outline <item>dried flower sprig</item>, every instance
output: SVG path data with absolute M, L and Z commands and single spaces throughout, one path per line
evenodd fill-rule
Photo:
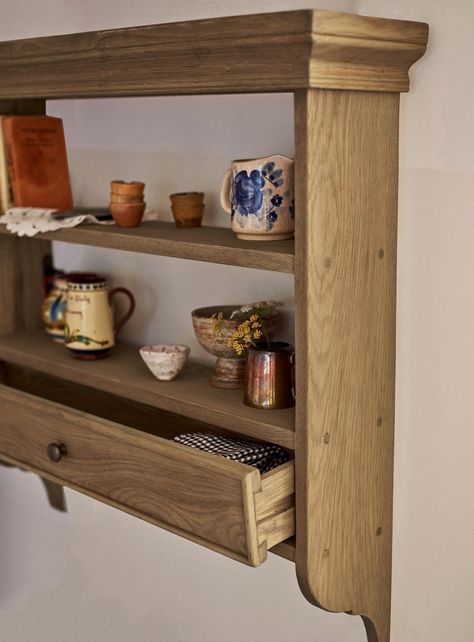
M 254 313 L 250 318 L 242 322 L 232 334 L 228 341 L 228 346 L 234 350 L 238 356 L 242 355 L 244 351 L 261 339 L 266 333 L 260 316 Z
M 225 327 L 224 316 L 222 312 L 217 313 L 212 316 L 213 322 L 213 331 L 214 335 L 220 338 L 227 339 L 227 344 L 238 356 L 242 356 L 250 346 L 254 346 L 264 338 L 269 345 L 269 338 L 267 330 L 268 319 L 275 315 L 275 308 L 283 303 L 276 301 L 261 301 L 259 302 L 245 305 L 233 311 L 229 318 L 235 320 L 243 319 L 237 329 L 229 334 L 229 330 Z

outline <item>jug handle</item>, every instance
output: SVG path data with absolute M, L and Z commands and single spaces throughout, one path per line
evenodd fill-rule
M 231 207 L 230 196 L 231 178 L 232 170 L 228 169 L 224 175 L 220 193 L 220 203 L 222 207 L 226 213 L 231 214 L 232 210 Z
M 129 308 L 125 315 L 114 324 L 114 334 L 116 338 L 122 328 L 132 315 L 135 309 L 135 299 L 132 293 L 127 289 L 122 287 L 118 287 L 111 290 L 108 295 L 109 303 L 112 304 L 112 300 L 116 293 L 123 293 L 128 297 L 130 304 Z

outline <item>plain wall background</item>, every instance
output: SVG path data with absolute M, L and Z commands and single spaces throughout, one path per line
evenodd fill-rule
M 472 119 L 474 96 L 474 3 L 466 0 L 418 0 L 290 1 L 165 0 L 161 1 L 0 0 L 0 40 L 223 15 L 312 7 L 426 21 L 431 26 L 430 50 L 411 72 L 412 92 L 402 96 L 397 361 L 397 395 L 392 642 L 471 642 L 473 635 L 472 599 L 474 594 L 472 466 L 474 415 L 472 382 L 474 309 L 474 139 Z M 32 475 L 0 467 L 0 642 L 241 642 L 363 642 L 366 638 L 360 618 L 325 613 L 307 604 L 298 589 L 292 564 L 273 555 L 261 568 L 252 570 L 68 490 L 69 515 L 61 515 L 49 510 L 40 482 Z M 183 189 L 203 189 L 208 194 L 207 223 L 228 225 L 217 201 L 221 177 L 232 158 L 293 152 L 292 100 L 290 95 L 262 95 L 50 102 L 47 113 L 64 117 L 76 201 L 92 205 L 106 202 L 110 178 L 145 179 L 148 204 L 169 220 L 168 193 Z M 291 336 L 292 276 L 58 244 L 54 245 L 57 266 L 97 270 L 109 275 L 115 284 L 126 285 L 136 292 L 140 309 L 124 333 L 134 342 L 178 341 L 190 343 L 195 357 L 206 359 L 195 343 L 188 312 L 200 305 L 273 297 L 287 301 L 283 336 Z M 285 51 L 272 52 L 275 64 Z

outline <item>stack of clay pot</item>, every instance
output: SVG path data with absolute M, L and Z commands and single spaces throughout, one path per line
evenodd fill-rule
M 117 225 L 123 227 L 136 227 L 140 225 L 145 210 L 144 193 L 145 184 L 141 182 L 126 182 L 121 180 L 111 181 L 111 189 L 109 209 Z
M 183 192 L 170 195 L 171 207 L 175 221 L 177 227 L 200 227 L 205 206 L 204 201 L 204 193 L 200 192 Z

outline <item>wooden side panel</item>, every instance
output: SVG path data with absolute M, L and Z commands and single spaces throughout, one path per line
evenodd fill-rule
M 20 238 L 12 236 L 0 235 L 0 334 L 21 330 L 34 330 L 41 327 L 41 307 L 43 296 L 42 286 L 43 278 L 43 261 L 45 256 L 51 253 L 51 246 L 49 241 L 39 240 L 32 238 Z
M 20 238 L 5 234 L 0 234 L 0 335 L 21 330 L 32 330 L 41 326 L 41 318 L 40 314 L 42 298 L 43 260 L 46 255 L 51 253 L 51 242 L 43 240 Z M 0 100 L 0 115 L 16 114 L 21 115 L 45 115 L 45 101 L 41 99 L 12 99 L 10 100 Z M 59 510 L 66 510 L 64 495 L 62 488 L 49 481 L 42 479 L 51 505 Z
M 2 234 L 0 238 L 0 335 L 14 331 L 35 329 L 41 326 L 41 318 L 40 314 L 42 297 L 41 287 L 43 275 L 43 259 L 46 254 L 51 253 L 51 246 L 49 241 L 16 237 Z M 0 100 L 0 115 L 14 114 L 25 115 L 29 114 L 40 115 L 45 113 L 45 101 L 40 99 L 25 100 Z
M 363 614 L 370 642 L 389 642 L 390 615 L 395 342 L 398 134 L 399 94 L 324 90 L 310 90 L 296 93 L 297 232 L 295 277 L 297 320 L 297 430 L 296 443 L 297 573 L 301 588 L 309 600 L 328 610 Z

